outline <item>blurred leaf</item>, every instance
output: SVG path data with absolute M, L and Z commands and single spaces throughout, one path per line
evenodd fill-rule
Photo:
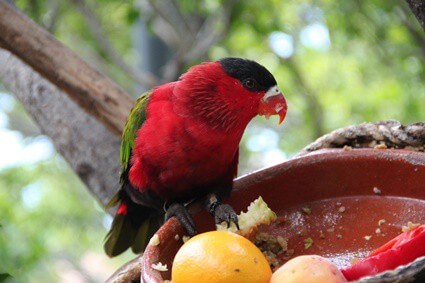
M 0 273 L 0 282 L 5 282 L 7 278 L 8 279 L 13 278 L 10 274 L 6 273 Z
M 130 7 L 127 13 L 127 23 L 131 25 L 135 23 L 139 18 L 139 11 L 133 7 Z

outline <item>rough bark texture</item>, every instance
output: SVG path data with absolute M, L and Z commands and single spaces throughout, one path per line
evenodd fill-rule
M 419 122 L 404 126 L 399 122 L 391 120 L 372 123 L 363 123 L 359 125 L 345 127 L 334 131 L 321 137 L 300 151 L 299 156 L 304 155 L 310 152 L 324 148 L 341 148 L 346 146 L 356 148 L 393 148 L 406 149 L 424 152 L 425 150 L 425 122 Z
M 0 44 L 13 53 L 58 87 L 63 90 L 86 111 L 101 121 L 116 134 L 120 133 L 123 128 L 128 113 L 134 102 L 132 98 L 116 84 L 83 61 L 80 57 L 52 37 L 49 33 L 38 26 L 23 14 L 8 4 L 4 0 L 0 0 Z
M 425 1 L 423 0 L 406 0 L 406 1 L 409 5 L 413 13 L 416 17 L 424 30 L 425 30 Z
M 118 159 L 120 138 L 107 129 L 103 124 L 88 114 L 74 102 L 70 99 L 68 95 L 43 78 L 31 68 L 6 50 L 0 49 L 0 79 L 7 88 L 20 100 L 27 111 L 40 127 L 41 131 L 52 139 L 56 148 L 64 158 L 68 161 L 72 168 L 84 182 L 95 197 L 104 205 L 109 201 L 118 186 L 118 178 L 120 169 Z

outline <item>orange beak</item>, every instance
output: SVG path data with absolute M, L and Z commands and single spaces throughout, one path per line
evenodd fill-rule
M 267 120 L 270 116 L 275 115 L 279 115 L 279 125 L 282 123 L 286 115 L 287 109 L 287 104 L 285 99 L 281 93 L 280 92 L 275 95 L 266 98 L 266 97 L 262 98 L 259 105 L 258 114 L 260 115 L 264 115 Z

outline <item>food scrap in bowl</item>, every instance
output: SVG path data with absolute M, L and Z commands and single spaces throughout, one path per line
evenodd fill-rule
M 226 230 L 240 235 L 249 240 L 267 262 L 269 268 L 276 273 L 282 267 L 295 258 L 308 252 L 327 256 L 334 266 L 338 266 L 343 271 L 351 274 L 349 267 L 367 261 L 369 257 L 374 256 L 367 249 L 379 243 L 380 239 L 385 239 L 385 234 L 389 234 L 390 229 L 394 230 L 395 226 L 385 213 L 381 218 L 375 218 L 370 222 L 370 226 L 364 234 L 358 234 L 357 239 L 353 238 L 359 248 L 359 253 L 353 252 L 350 257 L 341 259 L 330 254 L 326 254 L 327 247 L 333 245 L 340 246 L 350 242 L 352 238 L 349 233 L 354 227 L 349 228 L 346 222 L 338 222 L 342 219 L 350 219 L 357 208 L 342 198 L 321 209 L 316 203 L 292 208 L 278 217 L 268 206 L 260 196 L 249 205 L 246 212 L 241 212 L 238 216 L 240 231 L 232 222 L 229 229 L 226 222 L 216 226 L 218 230 Z M 317 215 L 321 215 L 325 211 L 324 221 L 320 226 L 311 225 L 310 221 L 317 221 Z M 420 225 L 409 221 L 402 231 L 411 231 Z M 312 270 L 320 270 L 320 266 L 308 266 Z M 226 261 L 231 260 L 231 254 L 226 255 Z M 236 268 L 232 271 L 242 273 L 240 268 Z M 255 258 L 254 263 L 260 259 Z M 334 281 L 338 283 L 347 281 Z M 291 281 L 280 281 L 286 283 Z
M 410 221 L 409 221 L 406 226 L 402 226 L 402 232 L 406 232 L 414 229 L 420 226 L 420 224 L 418 223 L 413 223 Z

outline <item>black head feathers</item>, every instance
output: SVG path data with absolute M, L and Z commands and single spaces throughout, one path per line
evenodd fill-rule
M 227 58 L 223 58 L 218 61 L 221 65 L 226 73 L 230 76 L 239 80 L 243 84 L 246 89 L 253 91 L 267 91 L 271 87 L 277 84 L 275 79 L 271 73 L 263 66 L 254 61 L 249 60 L 240 58 L 229 57 Z

